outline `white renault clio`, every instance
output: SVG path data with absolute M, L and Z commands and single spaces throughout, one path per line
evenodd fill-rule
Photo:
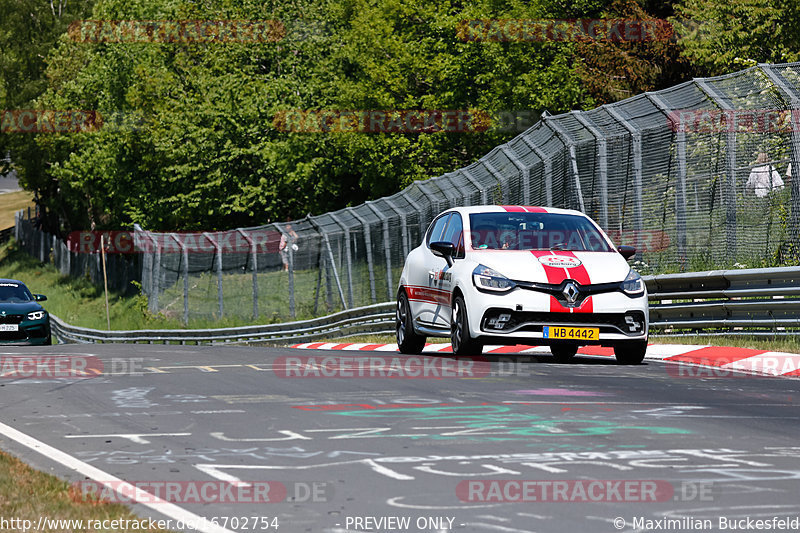
M 474 206 L 447 210 L 433 220 L 421 245 L 408 254 L 401 277 L 397 297 L 396 330 L 399 348 L 402 353 L 420 353 L 428 336 L 450 337 L 454 354 L 480 354 L 484 345 L 548 345 L 557 361 L 567 362 L 582 345 L 613 346 L 618 363 L 639 364 L 646 354 L 648 335 L 648 307 L 645 283 L 626 261 L 636 251 L 629 246 L 616 247 L 594 221 L 578 211 L 550 208 L 518 206 Z

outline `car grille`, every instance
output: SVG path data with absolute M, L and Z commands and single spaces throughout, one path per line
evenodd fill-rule
M 9 341 L 26 340 L 29 338 L 27 332 L 24 330 L 20 330 L 15 332 L 11 331 L 0 331 L 0 341 Z
M 25 315 L 15 314 L 10 314 L 8 315 L 0 315 L 0 324 L 20 324 L 22 321 Z
M 640 311 L 630 311 L 626 313 L 576 313 L 511 311 L 507 309 L 493 308 L 486 311 L 481 322 L 482 330 L 491 333 L 507 333 L 520 331 L 527 332 L 542 332 L 543 326 L 565 325 L 570 326 L 588 326 L 599 327 L 601 333 L 621 333 L 632 336 L 641 335 L 641 330 L 631 331 L 625 316 L 630 317 L 639 324 L 644 324 L 644 314 Z M 509 319 L 498 323 L 496 319 L 502 315 L 507 315 Z M 494 319 L 494 326 L 489 323 Z M 497 326 L 502 323 L 502 327 Z

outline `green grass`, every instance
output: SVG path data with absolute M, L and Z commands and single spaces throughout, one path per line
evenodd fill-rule
M 139 520 L 141 525 L 143 519 L 134 515 L 128 507 L 122 504 L 99 501 L 83 494 L 80 489 L 51 475 L 34 470 L 9 454 L 0 451 L 0 518 L 7 520 L 13 519 L 30 520 L 32 524 L 30 531 L 35 528 L 41 516 L 53 519 L 93 521 L 114 520 Z M 160 529 L 102 529 L 90 529 L 99 532 L 146 531 L 165 531 Z M 66 529 L 43 528 L 40 532 L 51 533 L 66 531 Z M 18 526 L 6 531 L 23 531 Z

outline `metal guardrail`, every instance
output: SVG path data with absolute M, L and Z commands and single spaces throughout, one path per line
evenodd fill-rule
M 51 315 L 51 332 L 59 342 L 74 343 L 130 343 L 233 344 L 310 341 L 322 338 L 345 337 L 363 334 L 394 333 L 395 302 L 388 302 L 349 310 L 318 318 L 287 323 L 210 329 L 200 329 L 107 331 L 71 326 L 55 316 Z
M 648 276 L 643 277 L 649 291 L 651 330 L 652 335 L 687 336 L 739 335 L 765 336 L 800 334 L 800 266 L 782 268 L 727 270 Z M 53 334 L 60 342 L 81 343 L 169 343 L 190 344 L 300 342 L 326 338 L 337 338 L 365 334 L 390 334 L 394 332 L 394 301 L 348 310 L 320 318 L 279 324 L 210 329 L 106 331 L 71 326 L 53 315 L 50 320 Z
M 702 336 L 726 335 L 779 336 L 800 335 L 800 304 L 800 267 L 782 267 L 776 268 L 723 270 L 690 273 L 648 276 L 644 278 L 649 291 L 651 328 L 661 335 Z

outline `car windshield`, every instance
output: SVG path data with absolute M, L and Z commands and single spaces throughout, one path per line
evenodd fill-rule
M 544 250 L 562 250 L 610 252 L 610 247 L 591 221 L 582 216 L 566 214 L 546 213 L 511 213 L 497 212 L 470 214 L 470 236 L 473 249 Z
M 26 302 L 33 301 L 34 298 L 25 286 L 17 283 L 0 282 L 0 302 Z

